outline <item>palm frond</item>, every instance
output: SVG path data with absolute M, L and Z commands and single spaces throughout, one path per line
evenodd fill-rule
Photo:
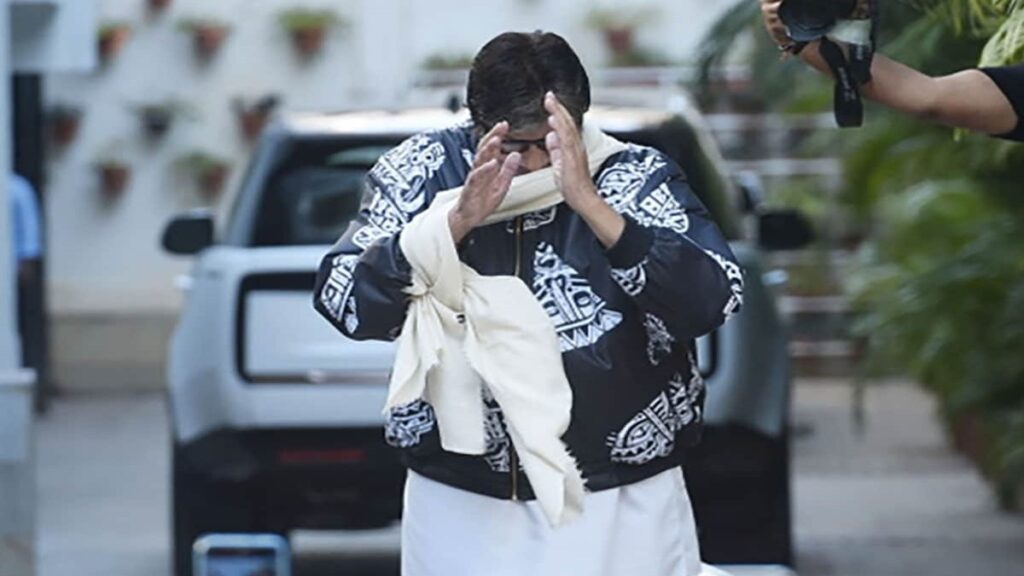
M 737 0 L 734 5 L 724 12 L 720 18 L 715 22 L 706 34 L 701 43 L 701 49 L 698 55 L 698 83 L 704 87 L 709 82 L 712 70 L 721 65 L 732 49 L 738 43 L 741 38 L 755 30 L 759 26 L 760 18 L 760 8 L 758 3 L 750 0 Z
M 1010 15 L 990 39 L 983 51 L 979 62 L 979 66 L 998 66 L 1018 63 L 1024 60 L 1024 6 L 1022 6 Z M 1010 2 L 1014 2 L 1024 5 L 1023 0 L 1006 0 Z

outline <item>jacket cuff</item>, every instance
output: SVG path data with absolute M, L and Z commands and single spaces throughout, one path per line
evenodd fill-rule
M 642 226 L 631 217 L 624 214 L 625 227 L 618 241 L 612 247 L 605 250 L 605 254 L 612 267 L 622 269 L 632 268 L 643 261 L 650 251 L 654 241 L 654 231 Z

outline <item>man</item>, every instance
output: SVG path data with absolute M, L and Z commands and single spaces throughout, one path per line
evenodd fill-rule
M 314 291 L 314 307 L 344 334 L 353 339 L 400 339 L 396 373 L 407 374 L 406 365 L 437 355 L 431 347 L 405 356 L 409 341 L 431 340 L 431 328 L 456 334 L 463 351 L 443 348 L 427 379 L 427 395 L 390 408 L 385 435 L 409 467 L 403 519 L 403 575 L 696 575 L 701 570 L 693 517 L 680 470 L 687 448 L 699 440 L 705 391 L 692 352 L 692 341 L 721 325 L 742 303 L 742 274 L 727 243 L 673 161 L 655 149 L 618 143 L 584 122 L 590 103 L 589 80 L 576 54 L 559 35 L 537 32 L 502 34 L 486 44 L 474 59 L 466 92 L 471 122 L 413 137 L 384 155 L 367 177 L 368 194 L 359 216 L 322 262 Z M 567 379 L 572 405 L 564 407 L 568 429 L 559 437 L 577 470 L 558 469 L 559 454 L 538 459 L 545 438 L 529 435 L 556 413 L 558 376 Z M 553 369 L 542 368 L 544 350 L 490 371 L 490 362 L 515 347 L 530 348 L 517 334 L 517 316 L 528 324 L 536 308 L 552 338 L 540 326 L 534 335 L 558 361 Z M 483 378 L 483 389 L 461 411 L 443 409 L 451 374 L 463 357 Z M 486 433 L 479 453 L 447 450 L 457 442 L 445 435 L 478 410 Z M 533 185 L 556 187 L 557 201 L 546 207 L 500 219 Z M 423 259 L 455 248 L 463 268 L 424 280 Z M 519 287 L 527 294 L 490 342 L 486 321 Z M 464 306 L 425 300 L 446 290 L 452 275 L 464 277 Z M 559 524 L 559 513 L 574 507 L 572 486 L 577 472 L 587 486 L 580 517 Z M 441 235 L 422 235 L 425 223 L 440 206 Z M 567 490 L 553 493 L 544 472 L 554 470 Z M 455 321 L 424 322 L 432 312 L 453 310 Z M 551 394 L 522 392 L 555 376 Z M 512 281 L 488 293 L 489 282 Z M 589 155 L 609 155 L 600 165 Z
M 1014 141 L 1024 142 L 1024 63 L 1008 67 L 967 70 L 943 77 L 931 77 L 877 53 L 871 67 L 872 81 L 862 87 L 862 95 L 897 111 L 949 126 L 979 132 Z M 785 51 L 792 51 L 795 46 L 778 14 L 782 0 L 760 0 L 764 24 L 774 41 Z M 819 44 L 815 41 L 798 53 L 803 60 L 822 73 L 831 74 L 827 64 L 819 52 Z
M 29 280 L 37 269 L 42 253 L 40 222 L 38 205 L 33 188 L 29 182 L 17 174 L 11 173 L 8 177 L 8 186 L 12 219 L 14 239 L 16 274 L 20 285 Z
M 36 194 L 31 184 L 19 175 L 10 172 L 8 179 L 13 237 L 15 275 L 17 284 L 18 306 L 18 327 L 22 349 L 22 365 L 36 370 L 38 383 L 42 381 L 43 362 L 41 358 L 43 351 L 41 342 L 42 318 L 41 305 L 37 289 L 43 248 L 42 241 L 41 222 Z M 46 401 L 37 383 L 34 404 L 37 413 L 43 413 L 47 408 Z

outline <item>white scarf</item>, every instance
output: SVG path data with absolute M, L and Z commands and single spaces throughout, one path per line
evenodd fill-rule
M 564 524 L 582 512 L 583 482 L 574 460 L 560 439 L 569 426 L 573 401 L 553 323 L 522 279 L 511 276 L 483 276 L 460 261 L 447 220 L 462 191 L 461 187 L 439 193 L 427 210 L 415 217 L 402 231 L 399 245 L 413 269 L 413 284 L 405 291 L 412 297 L 398 346 L 386 410 L 423 398 L 434 407 L 444 450 L 477 456 L 487 451 L 482 396 L 484 382 L 504 413 L 509 434 L 541 507 L 553 527 Z M 522 214 L 552 207 L 563 201 L 551 167 L 514 178 L 505 200 L 483 224 L 504 221 Z M 592 176 L 609 157 L 626 148 L 622 143 L 586 123 L 582 132 Z

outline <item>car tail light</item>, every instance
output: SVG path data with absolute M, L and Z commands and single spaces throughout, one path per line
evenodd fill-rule
M 352 464 L 362 462 L 368 458 L 365 450 L 352 448 L 353 449 L 327 449 L 323 450 L 311 449 L 282 450 L 277 451 L 278 462 L 285 465 L 324 464 Z

